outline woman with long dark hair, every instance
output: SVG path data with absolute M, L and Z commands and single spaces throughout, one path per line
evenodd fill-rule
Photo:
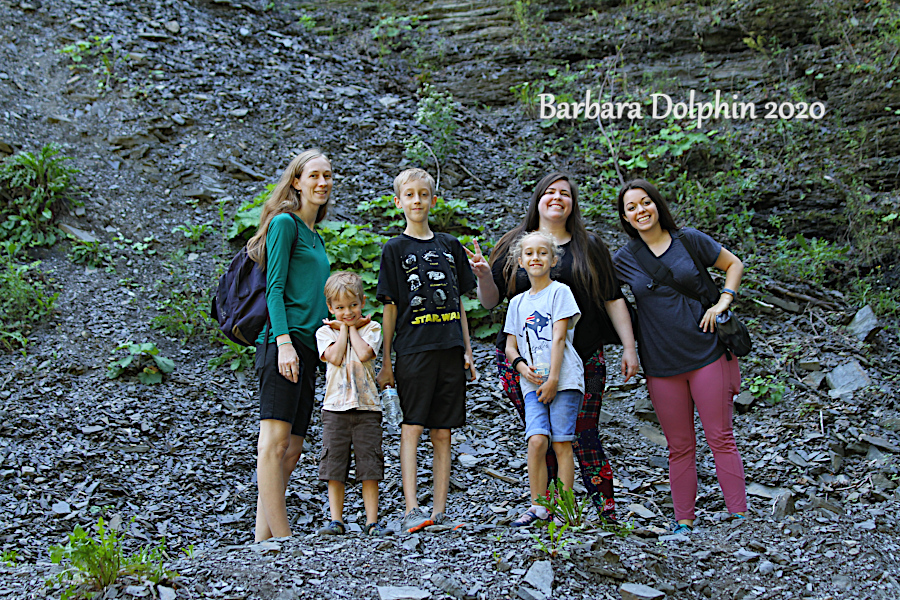
M 619 192 L 617 205 L 621 225 L 634 242 L 616 252 L 614 261 L 620 280 L 631 287 L 637 304 L 640 355 L 647 381 L 650 398 L 668 443 L 670 481 L 676 522 L 673 532 L 685 534 L 692 531 L 697 490 L 696 445 L 693 414 L 696 407 L 715 461 L 716 473 L 729 512 L 736 518 L 744 518 L 747 509 L 745 476 L 732 429 L 733 396 L 739 392 L 740 374 L 737 359 L 721 344 L 715 331 L 717 316 L 729 309 L 740 283 L 744 266 L 738 258 L 709 236 L 694 229 L 677 227 L 666 202 L 655 186 L 644 180 L 637 179 L 623 185 Z M 644 246 L 669 272 L 672 277 L 657 275 L 702 298 L 708 293 L 688 245 L 704 268 L 715 267 L 725 272 L 725 285 L 719 297 L 707 300 L 709 307 L 648 275 L 636 253 L 646 253 Z
M 255 534 L 256 541 L 292 535 L 286 512 L 285 493 L 289 478 L 299 459 L 313 409 L 315 373 L 319 361 L 314 334 L 328 314 L 324 293 L 324 285 L 331 271 L 322 240 L 314 226 L 326 217 L 332 185 L 332 169 L 329 159 L 317 148 L 302 152 L 290 162 L 263 208 L 257 233 L 248 243 L 248 256 L 267 272 L 266 299 L 270 320 L 257 340 L 256 366 L 260 382 L 260 427 L 257 464 L 258 498 Z
M 553 236 L 562 248 L 563 253 L 550 277 L 571 287 L 582 316 L 575 328 L 574 347 L 584 364 L 585 394 L 576 425 L 576 439 L 573 445 L 584 485 L 602 517 L 613 519 L 615 509 L 612 470 L 599 438 L 598 421 L 605 385 L 606 367 L 603 352 L 603 342 L 613 337 L 613 328 L 623 344 L 622 374 L 628 379 L 638 371 L 638 363 L 630 316 L 614 270 L 608 249 L 599 237 L 587 231 L 578 203 L 577 185 L 568 175 L 555 171 L 542 178 L 535 187 L 524 219 L 521 224 L 503 236 L 492 251 L 489 262 L 485 260 L 477 244 L 470 254 L 470 263 L 478 280 L 478 297 L 485 308 L 494 308 L 505 298 L 510 298 L 530 288 L 526 271 L 507 259 L 511 244 L 524 232 L 541 231 Z M 519 382 L 520 373 L 513 370 L 505 355 L 506 335 L 502 331 L 497 341 L 496 361 L 504 390 L 524 422 L 524 402 Z M 550 482 L 557 477 L 556 461 L 552 451 L 546 455 Z

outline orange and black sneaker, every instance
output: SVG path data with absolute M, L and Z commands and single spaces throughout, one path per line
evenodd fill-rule
M 404 517 L 401 524 L 401 530 L 408 533 L 414 533 L 434 524 L 433 520 L 429 517 L 427 512 L 420 507 L 415 507 L 408 512 Z

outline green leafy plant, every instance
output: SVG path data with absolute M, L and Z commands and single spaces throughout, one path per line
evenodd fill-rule
M 407 158 L 419 164 L 426 165 L 430 156 L 436 161 L 438 169 L 448 158 L 456 153 L 459 145 L 455 133 L 458 128 L 455 118 L 457 111 L 457 106 L 451 94 L 446 92 L 438 92 L 434 86 L 427 83 L 423 85 L 420 99 L 417 106 L 416 121 L 427 129 L 429 145 L 422 136 L 415 134 L 405 141 Z
M 837 246 L 823 239 L 814 238 L 808 241 L 802 234 L 798 234 L 792 239 L 781 238 L 775 243 L 774 262 L 775 266 L 783 275 L 792 277 L 817 285 L 824 284 L 828 276 L 828 269 L 833 269 L 840 263 L 844 261 L 848 248 Z
M 69 254 L 72 261 L 77 264 L 85 264 L 91 268 L 110 267 L 113 261 L 113 257 L 110 251 L 109 245 L 96 240 L 92 241 L 81 240 L 69 235 L 71 244 Z
M 434 206 L 429 212 L 429 220 L 438 231 L 451 231 L 455 229 L 468 229 L 478 231 L 484 231 L 484 225 L 471 225 L 469 222 L 469 217 L 483 215 L 483 211 L 478 209 L 469 209 L 468 202 L 464 199 L 458 199 L 446 200 L 442 197 L 438 197 Z
M 162 330 L 168 335 L 177 336 L 182 344 L 192 337 L 211 331 L 215 323 L 209 315 L 208 309 L 209 297 L 187 290 L 172 290 L 169 298 L 161 301 L 156 307 L 163 313 L 152 318 L 150 323 L 153 328 Z
M 163 382 L 163 375 L 170 373 L 174 370 L 174 361 L 160 355 L 157 346 L 152 343 L 136 343 L 128 341 L 119 344 L 115 349 L 116 353 L 124 349 L 128 353 L 123 357 L 116 359 L 114 355 L 112 360 L 107 367 L 107 377 L 111 379 L 117 378 L 127 372 L 136 372 L 141 383 L 148 384 L 157 384 Z
M 190 250 L 202 250 L 204 246 L 202 239 L 206 232 L 212 228 L 212 223 L 205 223 L 200 225 L 179 225 L 172 229 L 172 233 L 181 232 L 184 236 L 190 242 L 188 246 Z
M 225 351 L 218 357 L 209 360 L 208 365 L 210 370 L 214 370 L 227 363 L 231 371 L 240 372 L 247 370 L 254 364 L 256 350 L 254 346 L 243 346 L 232 341 L 222 335 L 218 335 L 214 340 L 222 343 L 225 347 Z
M 11 567 L 15 567 L 19 558 L 17 550 L 11 549 L 13 550 L 5 550 L 0 553 L 0 561 L 6 564 Z
M 543 551 L 553 558 L 560 556 L 566 559 L 570 558 L 570 552 L 564 549 L 570 544 L 575 542 L 574 538 L 564 536 L 570 527 L 568 523 L 559 525 L 551 519 L 542 523 L 542 529 L 546 530 L 548 537 L 546 542 L 539 533 L 531 533 L 531 536 L 535 543 L 532 548 Z
M 324 221 L 318 224 L 318 230 L 325 243 L 325 248 L 332 270 L 349 270 L 357 273 L 363 281 L 367 300 L 365 313 L 371 315 L 381 305 L 375 298 L 375 288 L 377 284 L 380 266 L 381 247 L 388 237 L 370 232 L 368 225 L 358 225 L 347 222 Z
M 78 524 L 69 535 L 67 543 L 51 546 L 49 550 L 51 559 L 54 564 L 62 564 L 64 561 L 71 566 L 57 575 L 57 581 L 62 584 L 72 582 L 62 594 L 64 600 L 75 596 L 81 583 L 96 590 L 103 591 L 117 579 L 122 569 L 124 560 L 122 546 L 123 534 L 106 526 L 103 517 L 99 517 L 97 527 L 98 538 L 94 538 Z
M 188 559 L 194 559 L 196 555 L 196 552 L 194 544 L 190 544 L 182 549 L 182 552 L 186 555 Z
M 383 195 L 377 199 L 360 202 L 356 208 L 356 212 L 361 215 L 380 216 L 389 219 L 395 219 L 388 223 L 387 228 L 395 227 L 404 228 L 405 222 L 402 209 L 396 206 L 393 200 L 393 195 Z
M 258 227 L 263 205 L 268 199 L 276 186 L 275 184 L 268 184 L 264 190 L 251 200 L 242 204 L 237 211 L 231 225 L 226 232 L 226 238 L 231 241 L 241 235 L 246 239 L 254 235 Z
M 574 490 L 566 490 L 562 481 L 558 478 L 549 484 L 547 496 L 539 498 L 535 501 L 545 508 L 552 514 L 562 518 L 571 528 L 581 528 L 584 523 L 584 511 L 590 502 L 590 498 L 586 496 L 580 503 L 576 500 Z
M 53 223 L 56 214 L 64 206 L 72 191 L 71 179 L 79 170 L 65 165 L 71 158 L 59 155 L 61 149 L 53 143 L 42 147 L 38 153 L 20 152 L 4 160 L 0 169 L 0 234 L 0 240 L 12 240 L 24 246 L 50 246 L 57 241 L 57 231 Z
M 308 31 L 312 31 L 316 26 L 316 22 L 313 16 L 303 11 L 299 18 L 299 22 L 302 27 Z
M 49 550 L 53 564 L 66 565 L 67 568 L 48 581 L 48 585 L 54 580 L 65 587 L 61 595 L 64 600 L 80 596 L 92 597 L 96 591 L 103 592 L 122 575 L 135 575 L 145 578 L 155 584 L 177 576 L 176 572 L 166 569 L 164 563 L 166 552 L 164 539 L 157 545 L 144 547 L 134 555 L 126 556 L 123 549 L 125 533 L 107 525 L 102 516 L 98 518 L 96 537 L 92 536 L 78 524 L 69 535 L 66 544 L 52 545 Z
M 417 15 L 399 16 L 388 15 L 380 18 L 378 22 L 371 30 L 372 38 L 378 43 L 379 49 L 379 55 L 383 57 L 392 51 L 400 49 L 404 44 L 404 39 L 407 34 L 412 31 L 422 17 Z
M 50 293 L 50 279 L 39 269 L 40 261 L 27 264 L 16 264 L 9 254 L 0 254 L 0 342 L 6 350 L 25 347 L 28 342 L 27 336 L 35 325 L 45 321 L 52 311 L 59 293 Z
M 778 403 L 782 400 L 786 387 L 784 383 L 776 380 L 775 375 L 758 375 L 751 378 L 747 381 L 747 388 L 754 397 L 754 398 L 763 400 L 773 405 Z
M 636 527 L 635 523 L 633 521 L 623 522 L 602 518 L 600 522 L 600 528 L 617 536 L 625 539 Z
M 74 71 L 92 71 L 97 77 L 97 87 L 102 91 L 108 91 L 115 82 L 122 82 L 127 79 L 117 73 L 123 58 L 118 49 L 117 44 L 113 42 L 113 35 L 101 36 L 95 35 L 85 40 L 81 40 L 57 50 L 57 53 L 69 56 L 71 61 L 69 68 Z M 93 59 L 96 59 L 94 66 L 87 65 Z
M 134 254 L 151 256 L 157 254 L 157 249 L 152 246 L 158 241 L 153 234 L 137 240 L 133 240 L 122 236 L 118 236 L 113 239 L 113 243 L 114 247 L 124 252 L 130 252 Z

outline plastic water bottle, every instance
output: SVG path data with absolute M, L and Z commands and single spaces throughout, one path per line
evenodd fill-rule
M 402 410 L 400 404 L 399 396 L 395 388 L 388 386 L 383 391 L 381 396 L 382 410 L 384 418 L 388 424 L 398 429 L 403 419 Z

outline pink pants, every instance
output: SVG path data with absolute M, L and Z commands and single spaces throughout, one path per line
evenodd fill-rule
M 735 442 L 732 426 L 733 398 L 740 390 L 740 373 L 737 358 L 728 361 L 724 354 L 718 360 L 704 367 L 676 376 L 647 378 L 650 398 L 667 440 L 669 451 L 669 475 L 676 520 L 694 519 L 697 490 L 696 443 L 693 414 L 695 404 L 715 461 L 716 473 L 729 513 L 745 512 L 747 508 L 745 479 L 742 461 Z

